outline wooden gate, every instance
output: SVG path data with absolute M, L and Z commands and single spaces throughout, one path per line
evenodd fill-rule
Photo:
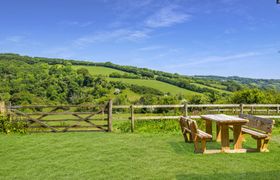
M 80 106 L 72 105 L 59 106 L 47 105 L 42 105 L 20 106 L 11 106 L 8 108 L 13 120 L 25 122 L 28 130 L 28 132 L 78 132 L 95 131 L 112 132 L 112 100 L 104 105 L 78 105 Z

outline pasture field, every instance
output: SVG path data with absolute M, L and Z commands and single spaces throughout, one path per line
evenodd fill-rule
M 203 94 L 199 93 L 185 89 L 179 87 L 166 83 L 155 80 L 136 79 L 115 78 L 107 78 L 111 81 L 119 81 L 130 84 L 134 84 L 142 86 L 147 86 L 152 88 L 157 89 L 161 91 L 166 93 L 170 93 L 174 95 L 177 94 L 182 94 L 188 96 L 198 95 L 202 95 Z
M 190 83 L 192 84 L 202 88 L 205 88 L 213 90 L 218 92 L 227 94 L 231 94 L 231 92 L 221 89 L 212 87 L 197 83 Z
M 280 173 L 280 136 L 279 131 L 274 131 L 273 139 L 269 144 L 270 153 L 224 154 L 201 155 L 192 153 L 194 149 L 193 144 L 184 142 L 180 133 L 176 134 L 168 133 L 164 132 L 156 134 L 152 133 L 77 133 L 61 133 L 29 134 L 25 135 L 13 134 L 4 135 L 0 133 L 0 175 L 1 179 L 279 179 Z M 255 147 L 255 140 L 246 135 L 245 147 Z M 219 147 L 219 144 L 214 142 L 207 142 L 208 149 L 214 149 Z M 276 126 L 275 130 L 280 128 Z
M 157 89 L 163 92 L 168 93 L 168 92 L 174 95 L 177 94 L 182 94 L 186 95 L 190 97 L 194 95 L 201 95 L 203 94 L 199 93 L 181 88 L 173 85 L 155 80 L 136 79 L 116 78 L 109 78 L 108 76 L 112 73 L 115 72 L 122 74 L 126 73 L 124 71 L 116 70 L 111 68 L 95 66 L 71 66 L 75 69 L 84 68 L 88 69 L 91 74 L 94 75 L 100 75 L 108 77 L 108 78 L 107 79 L 111 81 L 119 81 L 130 84 L 135 84 L 137 85 L 150 87 L 156 89 Z M 136 99 L 138 98 L 134 93 L 132 96 L 132 99 Z M 129 98 L 132 95 L 128 93 Z
M 89 73 L 93 75 L 98 75 L 109 76 L 110 74 L 115 72 L 120 74 L 124 74 L 126 72 L 110 68 L 98 66 L 82 66 L 76 65 L 71 67 L 76 70 L 80 68 L 84 68 L 88 69 Z

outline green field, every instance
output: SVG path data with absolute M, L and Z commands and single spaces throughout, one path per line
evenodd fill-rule
M 138 85 L 151 87 L 159 90 L 166 93 L 168 92 L 174 95 L 177 94 L 183 94 L 187 96 L 199 95 L 200 93 L 195 92 L 181 88 L 178 87 L 173 85 L 155 80 L 134 79 L 133 79 L 115 78 L 109 78 L 110 81 L 119 81 L 130 84 L 134 84 Z
M 75 65 L 77 66 L 72 66 L 72 68 L 76 70 L 80 68 L 85 68 L 89 70 L 90 74 L 94 75 L 98 75 L 109 76 L 110 74 L 115 72 L 120 74 L 124 74 L 126 72 L 110 68 L 97 66 L 79 66 Z
M 274 136 L 274 141 L 270 142 L 270 153 L 223 154 L 202 155 L 193 153 L 193 144 L 185 143 L 181 135 L 157 134 L 103 133 L 47 133 L 45 134 L 17 135 L 13 134 L 9 135 L 0 134 L 0 175 L 1 179 L 270 179 L 279 179 L 280 173 L 280 136 Z M 207 147 L 214 148 L 218 147 L 217 143 L 207 143 Z M 254 146 L 255 142 L 248 138 L 246 145 Z
M 224 90 L 212 87 L 204 85 L 197 83 L 190 83 L 192 84 L 202 88 L 206 88 L 209 89 L 214 90 L 221 93 L 231 94 L 231 92 Z
M 130 84 L 134 84 L 138 85 L 145 86 L 157 89 L 163 92 L 168 93 L 168 92 L 174 95 L 177 94 L 183 94 L 187 96 L 199 95 L 200 94 L 201 96 L 201 93 L 199 93 L 181 88 L 173 85 L 155 80 L 135 79 L 115 78 L 108 78 L 108 80 L 113 81 L 119 81 Z M 92 75 L 98 75 L 109 76 L 111 73 L 116 72 L 121 73 L 119 74 L 124 74 L 125 72 L 117 70 L 111 68 L 95 66 L 73 66 L 74 69 L 77 69 L 83 67 L 83 68 L 87 68 Z M 134 92 L 132 99 L 136 99 L 138 98 Z M 128 95 L 131 95 L 131 93 L 128 93 Z

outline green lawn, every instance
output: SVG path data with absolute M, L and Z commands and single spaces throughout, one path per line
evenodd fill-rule
M 132 79 L 116 78 L 108 78 L 109 80 L 114 81 L 121 81 L 125 83 L 132 84 L 134 84 L 138 85 L 151 87 L 159 90 L 166 93 L 168 92 L 175 95 L 176 94 L 183 94 L 187 96 L 200 95 L 202 94 L 200 93 L 199 93 L 181 88 L 173 85 L 155 80 L 136 79 Z
M 188 144 L 183 142 L 183 138 L 179 135 L 157 134 L 103 133 L 47 133 L 45 134 L 17 135 L 6 135 L 0 134 L 0 175 L 1 179 L 279 179 L 280 173 L 280 138 L 279 134 L 274 136 L 274 141 L 270 142 L 270 153 L 225 154 L 202 155 L 193 153 L 193 144 Z M 246 145 L 253 146 L 255 142 L 248 138 Z M 220 146 L 216 143 L 207 143 L 208 146 L 213 147 Z

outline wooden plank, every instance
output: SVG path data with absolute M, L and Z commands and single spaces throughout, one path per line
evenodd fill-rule
M 66 132 L 107 132 L 107 130 L 69 130 Z M 30 133 L 54 133 L 51 131 L 27 131 Z M 56 133 L 66 133 L 63 131 L 56 131 Z
M 75 121 L 73 122 L 78 121 L 80 120 L 78 119 L 50 119 L 44 120 L 45 119 L 39 121 L 46 122 L 68 122 Z M 94 121 L 108 121 L 101 118 L 97 118 L 99 119 L 89 119 L 87 120 Z
M 57 128 L 91 128 L 94 126 L 87 126 L 75 124 L 74 125 L 64 126 L 66 125 L 61 126 L 57 125 L 53 125 L 50 127 Z M 30 126 L 27 128 L 44 128 L 46 127 L 38 126 Z M 108 125 L 106 124 L 102 124 L 104 125 L 99 125 L 97 126 L 104 127 L 108 127 Z
M 217 142 L 221 142 L 221 131 L 220 124 L 218 123 L 216 123 L 216 140 Z
M 221 150 L 224 152 L 230 149 L 229 144 L 229 129 L 228 125 L 224 124 L 221 124 L 221 146 L 222 146 Z
M 108 108 L 108 132 L 111 132 L 112 130 L 112 116 L 113 102 L 112 100 L 109 100 L 107 108 Z
M 150 116 L 142 117 L 134 116 L 134 119 L 137 120 L 147 120 L 162 119 L 178 119 L 182 116 Z
M 0 114 L 5 114 L 6 112 L 5 102 L 3 101 L 1 101 L 0 104 Z
M 243 138 L 242 136 L 241 125 L 235 125 L 233 126 L 234 142 L 234 148 L 235 150 L 242 149 L 242 142 Z
M 205 123 L 206 129 L 206 133 L 207 133 L 211 135 L 212 135 L 212 121 L 208 120 L 206 120 Z
M 131 122 L 131 131 L 133 134 L 134 130 L 134 119 L 135 121 L 134 114 L 134 107 L 132 104 L 130 108 L 131 118 L 130 116 Z
M 184 105 L 184 115 L 185 117 L 188 116 L 188 104 L 186 102 Z
M 201 115 L 201 117 L 202 119 L 214 121 L 220 123 L 228 123 L 226 124 L 233 123 L 247 123 L 248 121 L 248 120 L 234 116 L 231 116 L 223 114 L 211 114 L 209 115 Z
M 185 106 L 183 105 L 134 105 L 134 108 L 138 108 L 136 109 L 141 108 L 181 108 Z
M 47 124 L 39 120 L 35 119 L 24 113 L 20 111 L 13 109 L 13 110 L 16 114 L 24 116 L 28 118 L 28 120 L 30 120 L 42 125 L 43 126 L 49 128 L 54 132 L 56 132 L 56 129 L 53 128 Z
M 11 106 L 11 109 L 15 109 L 26 108 L 30 108 L 28 109 L 33 108 L 54 108 L 59 107 L 63 108 L 67 107 L 65 108 L 76 107 L 98 107 L 102 106 L 101 107 L 105 105 L 27 105 L 25 106 Z
M 87 115 L 85 114 L 91 114 L 95 112 L 34 112 L 32 113 L 25 113 L 28 115 L 66 115 L 79 114 L 83 114 Z M 102 112 L 101 110 L 100 113 Z
M 243 114 L 238 115 L 243 118 L 245 118 L 249 120 L 249 122 L 245 124 L 246 126 L 257 129 L 263 131 L 265 131 L 267 133 L 271 133 L 272 131 L 273 126 L 274 122 L 273 120 L 259 117 L 251 115 Z
M 80 118 L 81 121 L 85 121 L 86 122 L 94 127 L 96 127 L 100 129 L 103 129 L 103 127 L 95 124 L 88 120 L 88 117 L 93 116 L 91 115 L 89 116 L 84 118 L 76 114 L 72 114 L 75 116 L 79 118 Z M 94 113 L 97 114 L 101 112 L 99 112 Z
M 115 105 L 114 104 L 113 109 L 129 109 L 131 107 L 128 105 Z
M 243 114 L 244 110 L 244 104 L 240 104 L 240 114 Z

